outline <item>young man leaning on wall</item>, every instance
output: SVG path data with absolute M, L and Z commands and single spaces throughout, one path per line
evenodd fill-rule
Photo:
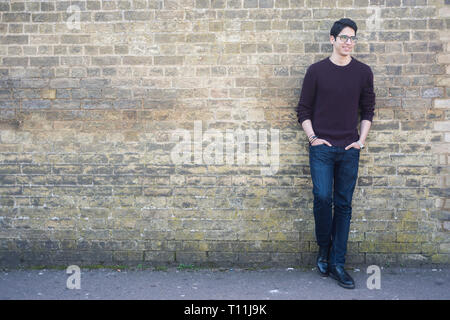
M 319 273 L 323 276 L 330 276 L 336 280 L 340 286 L 351 289 L 355 287 L 354 281 L 344 268 L 352 209 L 352 198 L 357 179 L 360 154 L 369 131 L 374 113 L 375 97 L 373 86 L 373 74 L 370 67 L 350 55 L 357 41 L 356 35 L 357 29 L 356 23 L 350 19 L 343 18 L 333 24 L 330 33 L 330 41 L 333 47 L 332 55 L 309 66 L 305 75 L 300 98 L 297 108 L 298 119 L 309 140 L 309 160 L 314 199 L 313 208 L 316 240 L 319 247 L 316 263 Z M 358 114 L 361 120 L 360 135 L 358 131 Z

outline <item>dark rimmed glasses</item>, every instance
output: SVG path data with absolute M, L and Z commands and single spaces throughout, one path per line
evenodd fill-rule
M 341 41 L 345 43 L 350 39 L 352 43 L 356 43 L 358 39 L 356 36 L 339 35 L 338 36 L 338 37 Z

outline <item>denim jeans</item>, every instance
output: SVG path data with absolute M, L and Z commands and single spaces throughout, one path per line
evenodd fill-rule
M 313 210 L 315 222 L 315 232 L 318 245 L 326 247 L 331 245 L 329 260 L 330 265 L 339 265 L 344 266 L 352 211 L 352 198 L 356 183 L 358 173 L 360 150 L 355 148 L 351 148 L 346 151 L 344 147 L 330 146 L 323 144 L 316 146 L 310 146 L 309 149 L 310 154 L 309 158 L 311 175 L 313 186 L 314 205 Z M 332 213 L 332 206 L 334 206 L 334 217 Z

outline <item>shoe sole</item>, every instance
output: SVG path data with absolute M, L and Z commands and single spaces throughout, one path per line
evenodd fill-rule
M 329 276 L 329 273 L 322 273 L 317 267 L 316 269 L 319 274 L 320 275 L 325 278 Z
M 329 274 L 332 279 L 336 280 L 337 284 L 342 287 L 348 289 L 354 289 L 355 287 L 354 283 L 353 285 L 346 285 L 342 283 L 331 273 Z

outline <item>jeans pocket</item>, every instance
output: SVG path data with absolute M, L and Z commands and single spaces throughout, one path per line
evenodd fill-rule
M 353 148 L 349 148 L 351 149 L 347 150 L 348 154 L 350 157 L 351 158 L 359 159 L 360 157 L 360 153 L 361 149 Z

